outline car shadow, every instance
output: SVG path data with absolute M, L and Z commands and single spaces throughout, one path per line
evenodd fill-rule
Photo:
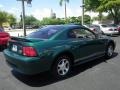
M 40 87 L 56 83 L 57 82 L 68 79 L 77 75 L 85 71 L 86 70 L 87 70 L 99 64 L 105 62 L 106 64 L 108 60 L 111 60 L 109 59 L 105 59 L 104 57 L 100 57 L 102 58 L 97 59 L 81 65 L 77 66 L 74 67 L 70 75 L 66 77 L 61 79 L 59 78 L 55 78 L 52 76 L 47 72 L 42 73 L 37 75 L 30 76 L 21 74 L 17 72 L 16 72 L 13 70 L 11 71 L 14 76 L 19 80 L 25 84 L 32 87 Z M 113 57 L 112 58 L 116 57 L 118 54 L 119 53 L 114 53 Z

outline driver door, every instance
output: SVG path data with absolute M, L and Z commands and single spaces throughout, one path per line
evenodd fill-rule
M 74 62 L 82 61 L 80 60 L 88 59 L 88 58 L 96 56 L 98 54 L 102 53 L 102 50 L 104 43 L 103 43 L 97 39 L 94 33 L 85 28 L 77 28 L 79 29 L 75 29 L 71 31 L 73 36 L 73 32 L 74 34 L 74 39 L 72 39 L 76 42 L 75 45 L 77 47 L 76 51 L 79 59 L 78 59 Z

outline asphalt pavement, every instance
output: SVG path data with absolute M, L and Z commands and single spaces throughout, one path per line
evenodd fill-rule
M 112 58 L 107 60 L 103 58 L 97 59 L 93 61 L 73 68 L 73 72 L 66 78 L 62 79 L 56 79 L 49 74 L 48 72 L 42 73 L 38 75 L 30 76 L 26 76 L 18 73 L 13 70 L 6 64 L 4 56 L 1 50 L 0 55 L 0 90 L 120 90 L 120 54 L 119 56 L 120 50 L 120 36 L 116 37 L 111 37 L 116 41 L 117 45 L 115 52 Z

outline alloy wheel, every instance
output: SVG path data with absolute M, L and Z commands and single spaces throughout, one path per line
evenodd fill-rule
M 68 59 L 61 59 L 58 63 L 57 67 L 57 71 L 59 75 L 63 76 L 67 74 L 69 71 L 70 67 L 70 63 Z
M 113 54 L 114 50 L 112 45 L 109 45 L 108 47 L 107 54 L 110 58 Z

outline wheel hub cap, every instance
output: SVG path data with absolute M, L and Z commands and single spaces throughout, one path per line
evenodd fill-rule
M 60 60 L 60 62 L 58 64 L 57 70 L 59 75 L 64 75 L 68 73 L 69 69 L 69 61 L 67 59 L 64 59 Z
M 109 46 L 108 51 L 108 56 L 112 56 L 113 52 L 113 47 L 111 46 Z

